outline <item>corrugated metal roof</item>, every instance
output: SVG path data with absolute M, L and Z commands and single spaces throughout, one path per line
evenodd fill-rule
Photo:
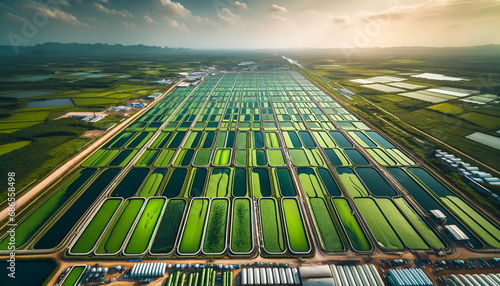
M 468 236 L 460 229 L 455 225 L 446 225 L 445 227 L 448 231 L 455 239 L 460 241 L 465 240 L 469 240 Z

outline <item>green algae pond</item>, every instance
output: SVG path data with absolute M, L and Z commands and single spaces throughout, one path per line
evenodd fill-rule
M 322 245 L 323 249 L 327 251 L 344 251 L 345 249 L 337 229 L 323 198 L 310 198 L 310 205 L 316 224 Z
M 66 277 L 62 282 L 61 286 L 75 286 L 80 278 L 83 274 L 83 273 L 86 268 L 86 266 L 81 265 L 77 265 L 72 267 L 69 273 Z
M 397 196 L 398 194 L 390 184 L 381 176 L 379 172 L 372 168 L 356 168 L 355 170 L 359 177 L 369 189 L 372 195 L 376 196 L 393 197 Z
M 368 191 L 365 188 L 357 176 L 351 168 L 337 168 L 336 170 L 338 174 L 340 179 L 346 188 L 346 189 L 352 197 L 368 197 L 369 195 Z
M 209 163 L 211 158 L 212 150 L 208 149 L 201 149 L 199 150 L 198 150 L 193 161 L 193 166 L 207 166 Z
M 233 186 L 232 190 L 233 194 L 233 196 L 238 197 L 243 197 L 247 196 L 247 179 L 246 170 L 242 168 L 236 168 L 234 172 Z
M 264 249 L 268 254 L 279 253 L 283 253 L 286 251 L 285 247 L 282 227 L 281 218 L 278 206 L 276 200 L 273 198 L 262 198 L 259 200 L 260 214 L 260 219 L 262 227 L 263 245 Z
M 291 252 L 297 254 L 307 253 L 311 251 L 310 246 L 306 231 L 304 226 L 303 219 L 297 199 L 283 198 L 282 201 L 283 216 L 284 216 L 286 228 L 288 236 L 289 247 Z
M 264 197 L 269 197 L 272 195 L 271 190 L 270 180 L 268 170 L 264 168 L 253 168 L 251 172 L 253 196 L 257 198 Z
M 331 198 L 334 205 L 342 223 L 351 243 L 352 248 L 356 251 L 364 252 L 373 250 L 370 244 L 366 235 L 362 229 L 348 202 L 345 198 Z
M 122 202 L 122 199 L 107 199 L 102 205 L 99 210 L 87 226 L 71 249 L 70 253 L 77 254 L 82 254 L 89 253 L 94 247 L 104 231 L 106 227 Z
M 276 175 L 276 178 L 281 196 L 296 196 L 297 192 L 293 183 L 292 178 L 288 169 L 280 168 L 278 168 L 274 170 Z
M 86 160 L 80 165 L 83 167 L 101 167 L 106 166 L 120 151 L 118 150 L 100 149 L 95 152 Z
M 108 165 L 108 166 L 113 167 L 124 167 L 131 161 L 133 157 L 137 154 L 138 150 L 122 150 Z
M 227 220 L 229 213 L 229 200 L 225 199 L 213 199 L 211 203 L 207 226 L 205 234 L 203 248 L 203 252 L 207 254 L 219 254 L 224 252 L 226 248 L 226 238 Z
M 192 178 L 189 194 L 190 197 L 198 197 L 202 196 L 206 180 L 207 174 L 207 169 L 201 168 L 195 168 L 197 169 L 192 169 L 192 173 L 194 173 L 194 176 L 191 176 Z
M 231 149 L 217 149 L 214 156 L 213 161 L 213 165 L 218 166 L 228 166 L 231 158 Z
M 428 243 L 435 249 L 443 249 L 447 248 L 447 247 L 442 240 L 432 229 L 417 213 L 404 198 L 395 198 L 394 201 L 396 204 L 406 216 L 413 224 L 423 236 Z
M 380 210 L 375 201 L 370 198 L 355 198 L 354 201 L 360 212 L 367 224 L 370 230 L 380 246 L 385 249 L 390 250 L 402 250 L 405 248 L 398 236 Z
M 81 170 L 76 174 L 46 201 L 16 227 L 16 236 L 15 247 L 18 248 L 27 242 L 53 214 L 65 204 L 91 177 L 96 173 L 97 169 L 93 168 L 90 168 Z M 5 239 L 0 242 L 0 250 L 8 250 L 9 239 Z
M 151 240 L 151 238 L 156 227 L 158 225 L 159 219 L 166 201 L 164 198 L 150 198 L 147 203 L 134 229 L 126 247 L 125 246 L 124 254 L 141 254 L 145 252 Z
M 231 235 L 231 251 L 236 254 L 241 253 L 247 253 L 251 252 L 253 248 L 252 229 L 252 201 L 247 198 L 237 198 L 233 200 L 232 222 Z
M 172 149 L 164 149 L 160 154 L 158 158 L 154 164 L 155 167 L 167 167 L 170 163 L 173 157 L 176 152 L 176 150 Z
M 191 204 L 189 209 L 178 249 L 179 253 L 185 255 L 187 254 L 194 255 L 198 253 L 201 245 L 202 235 L 205 226 L 207 214 L 210 203 L 209 199 L 192 199 Z
M 401 240 L 407 248 L 414 249 L 429 249 L 429 246 L 425 242 L 420 235 L 402 214 L 399 210 L 395 205 L 391 199 L 380 198 L 376 198 L 375 201 L 379 208 L 385 216 L 387 220 L 391 225 L 398 235 Z
M 135 195 L 146 178 L 150 170 L 146 168 L 134 168 L 129 171 L 115 188 L 110 195 L 112 197 L 118 197 L 129 198 Z
M 473 234 L 466 228 L 464 227 L 462 222 L 458 221 L 452 213 L 437 201 L 436 198 L 431 195 L 412 177 L 402 169 L 398 168 L 388 168 L 389 173 L 405 188 L 424 210 L 429 214 L 431 210 L 436 209 L 440 210 L 447 218 L 447 224 L 453 224 L 459 226 L 462 231 L 469 237 L 469 242 L 474 248 L 479 249 L 484 247 L 483 243 Z
M 208 182 L 207 194 L 206 196 L 211 198 L 216 197 L 226 197 L 230 196 L 231 192 L 232 183 L 231 182 L 232 178 L 232 174 L 231 169 L 227 168 L 214 168 Z
M 165 185 L 162 195 L 168 197 L 166 198 L 171 198 L 179 196 L 182 190 L 184 183 L 186 179 L 187 171 L 187 169 L 181 168 L 173 168 L 175 169 L 171 169 L 167 183 Z
M 167 169 L 155 169 L 149 176 L 148 178 L 142 187 L 138 194 L 138 197 L 142 197 L 147 198 L 154 196 L 158 190 L 165 177 L 167 173 Z
M 162 217 L 161 222 L 158 228 L 150 250 L 151 254 L 167 254 L 171 253 L 174 249 L 176 241 L 180 228 L 186 205 L 186 201 L 182 199 L 172 199 L 168 201 L 168 202 Z
M 288 149 L 293 164 L 296 166 L 307 166 L 311 165 L 311 164 L 307 155 L 304 149 Z
M 280 150 L 267 150 L 267 154 L 269 162 L 269 165 L 272 166 L 278 167 L 281 166 L 285 166 L 286 162 L 282 151 Z
M 126 238 L 134 223 L 137 219 L 140 212 L 145 201 L 144 199 L 129 199 L 124 202 L 119 213 L 113 222 L 107 230 L 105 236 L 101 240 L 98 247 L 95 251 L 96 254 L 113 254 L 118 253 L 121 248 Z
M 66 211 L 42 237 L 34 246 L 35 249 L 52 249 L 61 243 L 64 238 L 78 221 L 101 194 L 103 189 L 105 188 L 118 173 L 121 169 L 108 169 L 103 172 L 90 185 Z
M 135 149 L 139 149 L 153 136 L 154 132 L 140 132 L 132 139 L 130 141 L 124 148 Z

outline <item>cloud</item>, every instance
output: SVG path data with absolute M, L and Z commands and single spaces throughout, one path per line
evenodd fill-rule
M 138 28 L 136 27 L 135 23 L 127 21 L 121 21 L 122 26 L 126 27 L 128 29 L 134 29 L 134 30 Z
M 242 2 L 236 1 L 232 4 L 232 7 L 237 10 L 244 10 L 248 9 L 248 8 L 247 4 Z
M 6 12 L 3 14 L 7 17 L 6 18 L 12 19 L 11 20 L 23 22 L 22 16 L 21 18 L 19 15 L 8 12 Z
M 109 4 L 109 0 L 98 0 L 101 2 Z
M 93 3 L 94 8 L 101 12 L 113 15 L 117 15 L 122 17 L 125 18 L 130 17 L 128 18 L 133 18 L 133 16 L 129 11 L 125 10 L 120 10 L 110 9 L 105 7 L 101 4 L 96 2 Z
M 173 19 L 166 17 L 165 18 L 169 26 L 182 32 L 189 33 L 190 33 L 190 31 L 184 23 L 180 23 L 174 19 Z
M 347 16 L 334 16 L 333 15 L 332 20 L 335 24 L 344 24 L 348 22 L 350 18 Z
M 38 2 L 34 1 L 30 1 L 27 6 L 28 7 L 44 14 L 49 18 L 55 20 L 78 26 L 82 26 L 89 27 L 89 25 L 85 23 L 80 22 L 74 15 L 63 11 L 60 9 L 53 6 L 46 6 Z
M 389 6 L 386 10 L 377 12 L 369 11 L 362 11 L 358 13 L 362 21 L 366 22 L 376 20 L 383 20 L 387 21 L 394 20 L 408 20 L 425 21 L 430 20 L 445 21 L 448 19 L 456 19 L 460 18 L 462 20 L 483 18 L 487 14 L 494 13 L 498 14 L 500 11 L 500 1 L 480 0 L 427 0 L 427 1 L 419 4 L 411 5 L 401 5 Z
M 192 14 L 190 10 L 186 8 L 180 3 L 176 2 L 172 2 L 171 0 L 160 0 L 161 3 L 168 16 L 172 17 L 176 17 L 187 18 L 192 16 Z
M 158 24 L 158 22 L 154 20 L 148 15 L 144 15 L 143 18 L 147 23 L 154 24 Z
M 269 5 L 268 11 L 270 12 L 283 13 L 287 13 L 288 11 L 285 7 L 274 4 L 273 3 L 270 7 Z
M 240 21 L 241 20 L 241 16 L 237 14 L 232 13 L 228 8 L 223 8 L 220 13 L 217 14 L 217 17 L 221 20 L 225 22 L 234 24 Z

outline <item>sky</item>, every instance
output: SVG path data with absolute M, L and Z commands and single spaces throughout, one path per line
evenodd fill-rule
M 131 45 L 137 44 L 204 49 L 340 48 L 388 47 L 397 46 L 468 46 L 490 44 L 500 44 L 500 0 L 281 0 L 116 0 L 0 0 L 0 45 L 30 46 L 46 42 L 76 43 L 101 43 Z

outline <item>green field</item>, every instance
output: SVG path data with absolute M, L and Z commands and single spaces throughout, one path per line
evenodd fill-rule
M 11 143 L 0 145 L 0 156 L 2 155 L 10 152 L 24 147 L 31 143 L 31 141 L 18 141 L 20 142 Z

